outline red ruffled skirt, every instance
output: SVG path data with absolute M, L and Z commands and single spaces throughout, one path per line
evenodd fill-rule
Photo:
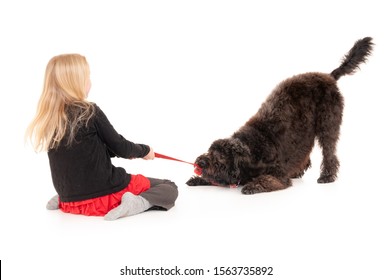
M 89 216 L 102 216 L 106 215 L 109 211 L 118 206 L 121 202 L 122 195 L 126 192 L 130 192 L 137 195 L 149 189 L 150 187 L 150 182 L 147 178 L 142 175 L 138 174 L 139 175 L 132 175 L 130 182 L 126 188 L 118 192 L 100 197 L 74 202 L 59 202 L 59 207 L 62 211 L 66 213 L 79 214 Z

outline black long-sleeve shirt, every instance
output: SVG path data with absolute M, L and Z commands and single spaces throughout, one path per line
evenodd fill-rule
M 87 125 L 82 125 L 78 130 L 76 134 L 75 139 L 70 145 L 67 145 L 67 134 L 61 141 L 58 147 L 48 151 L 49 160 L 53 184 L 62 202 L 68 202 L 79 201 L 102 196 L 116 192 L 125 188 L 129 183 L 131 175 L 126 173 L 125 169 L 113 166 L 111 160 L 111 156 L 116 156 L 124 158 L 140 158 L 146 156 L 150 150 L 149 146 L 141 144 L 132 143 L 116 132 L 104 113 L 96 104 L 94 116 L 90 120 Z

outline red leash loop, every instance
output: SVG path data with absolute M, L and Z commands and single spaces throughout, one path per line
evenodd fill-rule
M 195 167 L 194 171 L 197 175 L 201 175 L 202 171 L 202 169 L 196 164 L 188 162 L 171 157 L 161 154 L 155 152 L 155 157 L 169 160 L 177 161 L 193 165 Z

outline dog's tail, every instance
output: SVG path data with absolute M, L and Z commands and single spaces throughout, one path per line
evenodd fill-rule
M 347 54 L 343 57 L 341 65 L 337 68 L 331 72 L 331 76 L 336 80 L 345 75 L 354 74 L 359 67 L 360 64 L 366 62 L 367 58 L 371 53 L 373 48 L 372 37 L 366 37 L 357 41 L 356 41 L 354 45 Z

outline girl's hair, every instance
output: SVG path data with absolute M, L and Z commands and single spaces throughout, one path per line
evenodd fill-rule
M 67 134 L 68 138 L 67 145 L 71 144 L 75 139 L 75 135 L 81 124 L 85 123 L 86 125 L 95 112 L 93 103 L 86 101 L 90 84 L 90 73 L 89 66 L 85 57 L 78 54 L 63 54 L 52 58 L 48 63 L 46 69 L 43 90 L 39 100 L 35 117 L 27 129 L 26 134 L 26 139 L 30 139 L 36 151 L 47 151 L 57 147 L 62 139 Z

